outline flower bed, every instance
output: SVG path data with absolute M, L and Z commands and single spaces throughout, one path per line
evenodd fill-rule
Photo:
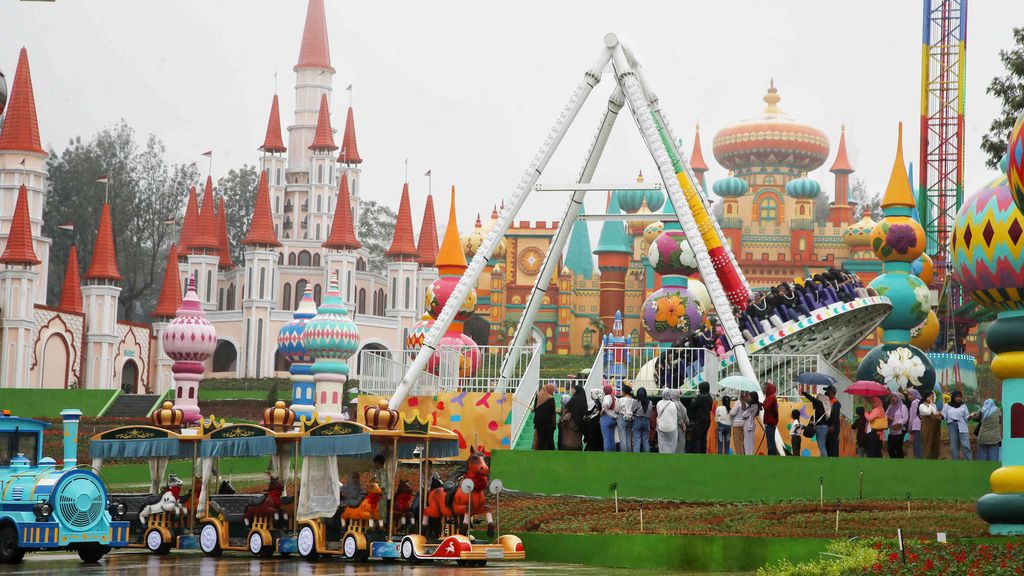
M 882 574 L 896 576 L 940 575 L 955 576 L 1024 575 L 1024 544 L 1018 541 L 1011 541 L 995 544 L 974 542 L 940 543 L 933 541 L 905 541 L 905 552 L 900 551 L 894 538 L 874 543 L 837 542 L 829 545 L 827 557 L 811 562 L 795 564 L 785 561 L 759 569 L 757 576 L 817 576 L 822 575 L 849 576 Z

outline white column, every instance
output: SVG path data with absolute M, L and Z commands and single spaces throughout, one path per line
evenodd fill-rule
M 82 287 L 85 317 L 86 347 L 84 353 L 85 373 L 83 377 L 86 389 L 116 389 L 120 384 L 113 382 L 113 362 L 119 339 L 116 328 L 117 312 L 117 303 L 121 288 L 115 284 L 90 283 Z

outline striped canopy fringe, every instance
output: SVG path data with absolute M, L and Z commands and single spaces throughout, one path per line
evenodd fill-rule
M 182 444 L 175 438 L 157 438 L 144 440 L 95 440 L 90 443 L 90 457 L 103 459 L 114 458 L 191 457 L 192 451 L 190 446 Z
M 299 453 L 303 456 L 370 456 L 372 451 L 370 435 L 365 433 L 340 436 L 315 436 L 302 438 Z
M 246 438 L 221 438 L 204 440 L 200 442 L 200 457 L 251 457 L 273 455 L 277 452 L 276 440 L 269 436 Z
M 432 459 L 439 458 L 451 458 L 459 456 L 459 447 L 457 439 L 449 440 L 432 440 L 429 444 L 429 448 L 427 457 Z M 419 443 L 403 442 L 398 445 L 398 459 L 411 459 L 416 458 L 414 452 Z

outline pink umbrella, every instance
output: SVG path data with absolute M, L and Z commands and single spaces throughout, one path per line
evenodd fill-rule
M 862 380 L 856 382 L 844 390 L 847 394 L 869 397 L 880 397 L 889 396 L 891 393 L 887 387 L 874 381 Z

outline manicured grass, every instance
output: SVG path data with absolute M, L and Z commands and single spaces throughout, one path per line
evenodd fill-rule
M 94 417 L 105 407 L 115 394 L 116 390 L 77 390 L 17 389 L 5 388 L 0 390 L 0 409 L 10 410 L 12 415 L 24 417 L 41 417 L 58 418 L 61 410 L 67 408 L 76 408 L 82 411 L 84 417 Z
M 579 373 L 582 369 L 591 368 L 595 359 L 594 355 L 573 355 L 543 354 L 540 360 L 540 378 L 565 378 L 568 374 Z
M 125 464 L 105 463 L 101 469 L 101 473 L 109 485 L 140 484 L 149 483 L 149 469 L 148 464 Z M 267 469 L 269 458 L 225 458 L 220 461 L 220 471 L 223 476 L 259 473 L 263 472 Z M 183 479 L 189 478 L 192 472 L 191 462 L 186 461 L 172 461 L 168 466 L 168 474 L 173 473 Z
M 252 400 L 265 400 L 269 391 L 257 390 L 210 389 L 200 387 L 199 394 L 199 400 L 203 401 L 222 400 L 235 400 L 239 399 Z

